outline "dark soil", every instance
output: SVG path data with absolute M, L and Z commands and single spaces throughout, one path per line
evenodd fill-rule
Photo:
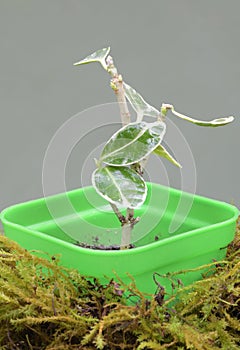
M 104 250 L 109 251 L 113 250 L 113 251 L 117 250 L 121 250 L 121 246 L 117 245 L 113 245 L 107 246 L 100 244 L 89 244 L 81 242 L 76 242 L 74 244 L 83 248 L 91 249 L 96 250 Z M 131 244 L 130 244 L 127 249 L 131 249 L 135 248 L 135 245 Z

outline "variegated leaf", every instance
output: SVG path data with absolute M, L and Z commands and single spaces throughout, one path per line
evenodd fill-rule
M 160 144 L 154 151 L 155 154 L 161 157 L 164 157 L 165 158 L 175 165 L 180 168 L 182 168 L 182 167 L 175 159 L 165 148 L 164 146 Z
M 147 116 L 158 118 L 160 113 L 156 108 L 148 104 L 138 92 L 126 83 L 123 83 L 125 94 L 128 100 L 136 112 L 138 117 L 137 121 L 141 121 L 141 120 L 144 115 Z
M 105 48 L 98 50 L 95 52 L 87 56 L 87 57 L 82 60 L 78 62 L 74 63 L 74 66 L 91 63 L 92 62 L 97 62 L 101 63 L 101 64 L 106 71 L 107 69 L 106 59 L 109 54 L 110 50 L 110 47 L 106 48 Z
M 234 120 L 234 117 L 232 116 L 215 119 L 210 121 L 206 121 L 198 120 L 192 118 L 184 115 L 174 110 L 173 106 L 171 109 L 171 110 L 174 115 L 180 118 L 195 124 L 200 126 L 213 127 L 223 126 L 230 123 Z
M 145 200 L 147 193 L 147 188 L 145 183 L 141 176 L 131 169 L 127 167 L 117 167 L 107 166 L 102 168 L 95 170 L 92 176 L 92 183 L 97 192 L 104 198 L 111 203 L 125 208 L 129 208 L 134 209 L 142 205 Z
M 124 166 L 133 164 L 138 162 L 149 155 L 161 142 L 165 133 L 166 128 L 165 123 L 158 121 L 159 122 L 149 123 L 144 122 L 136 123 L 131 123 L 127 125 L 122 128 L 112 136 L 105 146 L 103 150 L 100 158 L 100 162 L 104 162 L 106 164 L 114 166 Z

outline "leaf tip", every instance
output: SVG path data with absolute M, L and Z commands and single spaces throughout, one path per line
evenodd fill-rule
M 234 121 L 235 118 L 232 116 L 228 116 L 230 117 L 225 117 L 216 119 L 212 121 L 212 124 L 215 126 L 223 126 L 228 124 Z
M 83 64 L 82 61 L 77 62 L 73 63 L 73 66 L 77 66 Z
M 230 116 L 226 118 L 227 123 L 230 123 L 234 121 L 235 117 L 234 116 Z

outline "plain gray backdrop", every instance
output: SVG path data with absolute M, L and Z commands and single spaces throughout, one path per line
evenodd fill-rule
M 132 0 L 103 0 L 99 1 L 67 0 L 0 0 L 0 103 L 1 133 L 0 141 L 1 157 L 0 210 L 15 203 L 37 198 L 42 196 L 42 166 L 45 153 L 51 139 L 59 127 L 71 117 L 79 112 L 95 105 L 114 102 L 114 95 L 109 86 L 109 78 L 97 63 L 79 68 L 73 67 L 73 63 L 99 48 L 110 46 L 117 65 L 126 80 L 133 86 L 152 104 L 158 108 L 162 102 L 170 102 L 180 111 L 206 120 L 231 115 L 236 116 L 235 122 L 225 127 L 215 128 L 202 128 L 177 120 L 172 117 L 189 144 L 196 163 L 197 179 L 197 193 L 239 205 L 240 194 L 239 177 L 239 130 L 240 100 L 239 96 L 240 74 L 240 22 L 239 18 L 240 4 L 239 0 L 192 0 L 150 0 L 146 1 Z M 81 149 L 76 149 L 70 161 L 66 180 L 68 189 L 75 188 L 81 185 L 80 177 L 81 169 Z M 172 166 L 166 165 L 171 186 L 179 188 L 179 179 Z M 91 153 L 91 138 L 84 145 L 84 152 Z M 150 163 L 154 172 L 158 170 Z

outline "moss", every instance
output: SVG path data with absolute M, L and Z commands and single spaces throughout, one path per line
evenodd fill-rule
M 106 285 L 102 285 L 95 279 L 87 279 L 76 272 L 59 266 L 57 257 L 52 257 L 51 261 L 32 255 L 4 237 L 0 237 L 0 262 L 1 266 L 0 287 L 0 341 L 1 349 L 39 350 L 44 349 L 52 350 L 69 349 L 136 349 L 140 350 L 151 349 L 170 349 L 174 350 L 193 349 L 201 350 L 216 349 L 234 350 L 240 348 L 240 237 L 240 230 L 238 225 L 235 240 L 229 247 L 226 261 L 219 263 L 215 263 L 216 269 L 215 275 L 210 275 L 188 287 L 178 286 L 173 297 L 162 303 L 162 296 L 158 295 L 149 300 L 136 288 L 133 281 L 131 286 L 127 287 L 120 281 L 116 282 L 111 281 Z M 134 305 L 127 305 L 124 295 L 131 293 L 139 301 Z M 128 293 L 124 293 L 128 288 Z

